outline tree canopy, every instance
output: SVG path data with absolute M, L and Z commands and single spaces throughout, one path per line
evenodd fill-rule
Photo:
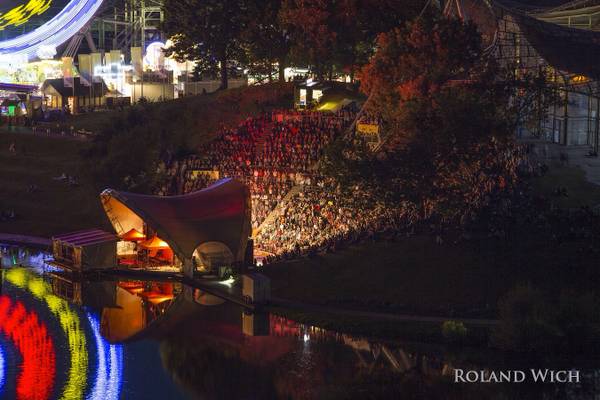
M 374 153 L 352 141 L 341 142 L 330 150 L 324 163 L 324 170 L 346 186 L 359 184 L 376 194 L 383 201 L 409 200 L 419 206 L 424 218 L 436 213 L 442 219 L 464 218 L 479 208 L 494 191 L 504 189 L 516 179 L 516 171 L 519 161 L 513 141 L 514 128 L 524 110 L 543 105 L 540 99 L 549 97 L 542 94 L 545 86 L 543 77 L 522 75 L 518 79 L 507 69 L 500 68 L 492 59 L 484 56 L 480 36 L 474 25 L 459 20 L 427 15 L 378 36 L 377 52 L 361 72 L 361 88 L 369 97 L 366 112 L 381 118 L 384 143 L 380 151 Z M 513 100 L 518 91 L 521 101 Z
M 225 1 L 213 0 L 176 0 L 165 2 L 163 7 L 165 14 L 163 29 L 166 35 L 171 38 L 173 45 L 167 50 L 168 54 L 173 55 L 180 59 L 197 60 L 200 72 L 212 72 L 219 71 L 221 78 L 221 87 L 225 90 L 228 86 L 228 72 L 229 62 L 241 55 L 241 34 L 247 24 L 247 18 L 248 4 L 246 0 L 229 0 Z
M 236 66 L 241 66 L 256 74 L 272 76 L 274 64 L 278 66 L 279 79 L 284 80 L 284 69 L 289 66 L 309 67 L 314 74 L 322 78 L 345 72 L 351 75 L 368 61 L 373 52 L 376 37 L 379 33 L 386 32 L 418 14 L 425 2 L 421 0 L 403 2 L 388 0 L 235 0 L 229 1 L 203 0 L 170 0 L 164 4 L 165 18 L 163 30 L 173 43 L 167 53 L 178 58 L 198 61 L 197 73 L 221 73 L 222 88 L 227 88 L 227 67 L 234 62 Z

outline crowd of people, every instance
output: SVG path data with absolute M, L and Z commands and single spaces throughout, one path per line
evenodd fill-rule
M 194 155 L 173 162 L 165 168 L 171 180 L 161 189 L 160 194 L 182 194 L 201 189 L 224 177 L 233 177 L 247 184 L 250 190 L 252 205 L 252 226 L 255 233 L 254 247 L 270 255 L 263 262 L 330 251 L 358 241 L 380 238 L 392 239 L 398 235 L 408 235 L 423 218 L 423 209 L 408 201 L 392 206 L 383 203 L 365 189 L 357 187 L 350 191 L 343 190 L 330 179 L 320 175 L 315 167 L 326 146 L 345 132 L 356 116 L 356 109 L 347 108 L 335 113 L 325 113 L 313 111 L 275 110 L 244 121 L 235 128 L 221 128 L 216 139 L 207 144 Z M 465 203 L 480 206 L 489 201 L 496 187 L 501 189 L 505 186 L 497 181 L 504 177 L 493 174 L 496 168 L 509 166 L 509 170 L 515 169 L 525 156 L 517 151 L 506 151 L 502 156 L 497 152 L 494 160 L 488 164 L 487 173 L 478 175 L 472 192 L 466 194 Z
M 171 181 L 162 187 L 158 194 L 186 193 L 204 188 L 221 177 L 233 177 L 247 184 L 250 190 L 252 203 L 252 227 L 257 229 L 293 186 L 309 184 L 315 173 L 314 167 L 322 153 L 323 149 L 344 131 L 354 118 L 356 110 L 348 107 L 335 113 L 323 113 L 314 111 L 276 110 L 252 118 L 248 118 L 235 128 L 221 128 L 216 139 L 198 150 L 198 154 L 174 162 L 166 168 L 166 173 L 171 177 Z
M 375 200 L 368 192 L 358 187 L 350 193 L 345 192 L 328 179 L 322 178 L 306 186 L 293 197 L 280 206 L 272 222 L 261 229 L 256 238 L 259 247 L 273 255 L 267 258 L 267 262 L 280 258 L 297 257 L 313 253 L 334 251 L 340 247 L 360 241 L 384 237 L 389 239 L 406 233 L 406 229 L 419 219 L 417 210 L 408 203 L 401 203 L 394 207 L 390 207 Z

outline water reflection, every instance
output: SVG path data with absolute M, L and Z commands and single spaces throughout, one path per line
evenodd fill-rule
M 33 270 L 37 273 L 42 274 L 47 272 L 58 271 L 59 269 L 55 266 L 48 264 L 47 262 L 51 257 L 47 252 L 37 249 L 32 249 L 15 246 L 0 246 L 0 266 L 5 267 L 25 266 L 29 269 Z
M 31 310 L 27 310 L 21 302 L 13 301 L 8 296 L 0 296 L 0 329 L 5 337 L 9 338 L 18 352 L 22 361 L 19 375 L 17 376 L 16 392 L 19 398 L 28 399 L 47 399 L 52 391 L 54 383 L 55 369 L 55 346 L 44 323 L 40 321 L 36 312 Z
M 0 348 L 0 395 L 1 395 L 4 388 L 5 372 L 5 359 L 4 350 L 1 345 Z
M 70 357 L 70 366 L 67 380 L 60 398 L 62 400 L 75 400 L 83 398 L 83 392 L 86 386 L 88 355 L 86 344 L 86 338 L 81 328 L 79 316 L 71 307 L 67 301 L 53 294 L 50 285 L 40 277 L 23 268 L 16 268 L 6 271 L 5 276 L 6 280 L 19 288 L 27 290 L 37 298 L 43 300 L 48 308 L 59 322 L 67 339 Z
M 181 285 L 171 282 L 162 282 L 123 281 L 112 284 L 116 287 L 115 307 L 103 307 L 102 312 L 102 335 L 113 343 L 121 342 L 131 338 L 148 327 L 148 325 L 161 317 L 171 304 L 181 290 Z
M 108 344 L 106 340 L 101 337 L 98 319 L 94 315 L 88 312 L 87 317 L 88 321 L 93 332 L 96 346 L 97 356 L 96 378 L 92 392 L 87 398 L 89 400 L 116 400 L 119 398 L 120 388 L 122 381 L 123 349 L 121 345 Z
M 446 348 L 362 338 L 305 325 L 274 315 L 246 313 L 239 307 L 207 293 L 169 281 L 109 280 L 82 280 L 65 273 L 15 267 L 4 270 L 0 300 L 0 392 L 4 398 L 35 399 L 81 399 L 98 400 L 170 398 L 237 399 L 362 399 L 371 398 L 468 399 L 504 398 L 527 399 L 586 399 L 599 393 L 593 365 L 585 373 L 587 381 L 579 385 L 455 385 L 451 380 L 454 368 L 477 369 L 496 369 L 515 366 L 502 357 L 492 357 L 482 349 L 450 351 Z

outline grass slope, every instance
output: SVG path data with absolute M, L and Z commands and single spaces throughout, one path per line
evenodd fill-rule
M 88 143 L 62 138 L 50 138 L 21 133 L 11 133 L 0 128 L 0 212 L 14 210 L 18 217 L 13 220 L 0 221 L 0 232 L 32 235 L 48 237 L 58 233 L 95 227 L 110 229 L 110 225 L 104 214 L 98 195 L 103 187 L 92 180 L 91 175 L 85 168 L 81 152 Z M 211 139 L 221 124 L 233 126 L 249 116 L 271 107 L 290 107 L 292 99 L 292 85 L 274 85 L 233 89 L 208 95 L 188 97 L 153 105 L 153 111 L 159 115 L 168 133 L 182 132 L 194 146 Z M 107 124 L 114 120 L 121 111 L 107 111 L 73 116 L 63 124 L 67 129 L 72 126 L 98 132 Z M 63 173 L 77 177 L 80 183 L 77 188 L 52 179 Z M 29 194 L 27 188 L 34 183 L 40 190 Z M 9 150 L 10 143 L 15 143 L 17 151 L 14 155 Z
M 104 216 L 98 194 L 89 178 L 81 168 L 79 152 L 85 144 L 78 141 L 4 132 L 0 134 L 0 211 L 14 210 L 17 216 L 14 220 L 0 221 L 0 232 L 44 236 L 49 236 L 63 232 L 94 227 L 102 227 L 107 228 L 108 222 Z M 76 187 L 71 187 L 66 184 L 52 179 L 64 173 L 76 176 L 81 184 Z M 27 192 L 28 185 L 37 185 L 39 189 L 31 194 Z M 12 142 L 16 145 L 16 155 L 8 151 Z
M 273 296 L 309 303 L 346 308 L 366 308 L 379 311 L 429 315 L 496 318 L 498 300 L 517 284 L 532 284 L 548 293 L 558 294 L 568 289 L 580 293 L 596 291 L 595 283 L 600 279 L 600 273 L 596 267 L 600 256 L 582 253 L 577 245 L 569 244 L 557 246 L 529 232 L 523 231 L 506 241 L 483 237 L 475 238 L 469 242 L 454 244 L 451 235 L 446 236 L 444 244 L 438 245 L 432 237 L 423 235 L 404 239 L 398 242 L 367 243 L 338 252 L 295 261 L 278 262 L 265 267 L 264 273 L 272 279 Z
M 371 243 L 352 247 L 334 254 L 329 254 L 299 261 L 278 263 L 267 267 L 264 272 L 273 279 L 273 295 L 307 302 L 352 307 L 360 306 L 382 308 L 391 311 L 447 314 L 451 309 L 462 309 L 494 305 L 500 292 L 505 288 L 506 284 L 499 284 L 498 275 L 494 268 L 481 268 L 481 259 L 473 252 L 466 251 L 465 247 L 446 244 L 436 245 L 431 238 L 422 236 L 391 243 Z
M 540 194 L 549 197 L 558 206 L 564 208 L 570 208 L 584 206 L 594 206 L 600 204 L 600 186 L 593 184 L 586 180 L 585 173 L 581 168 L 572 166 L 559 166 L 555 165 L 550 167 L 547 173 L 541 177 L 536 178 L 533 182 L 535 191 Z M 559 187 L 566 188 L 569 196 L 557 196 L 554 192 Z

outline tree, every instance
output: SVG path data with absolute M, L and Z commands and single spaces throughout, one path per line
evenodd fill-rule
M 422 8 L 425 1 L 415 0 L 402 2 L 391 0 L 284 0 L 280 15 L 282 23 L 287 26 L 293 41 L 291 52 L 294 63 L 312 66 L 318 78 L 323 78 L 327 72 L 331 77 L 334 72 L 350 73 L 352 77 L 356 68 L 366 63 L 372 54 L 375 39 L 379 33 L 388 31 L 402 22 L 415 17 Z
M 313 66 L 317 76 L 321 79 L 332 63 L 332 57 L 336 33 L 331 29 L 330 20 L 332 13 L 333 2 L 329 2 L 325 0 L 284 0 L 281 15 L 281 21 L 289 27 L 293 43 L 292 56 L 296 63 Z
M 413 22 L 384 34 L 379 35 L 377 42 L 378 51 L 369 64 L 364 67 L 361 74 L 361 90 L 372 97 L 369 106 L 371 110 L 376 110 L 389 124 L 394 124 L 396 118 L 402 117 L 402 106 L 413 100 L 425 99 L 437 93 L 452 80 L 472 79 L 482 55 L 481 38 L 473 24 L 464 24 L 458 20 L 427 17 L 420 18 Z
M 249 18 L 247 27 L 243 33 L 244 47 L 247 56 L 249 69 L 254 72 L 271 76 L 273 72 L 273 66 L 276 62 L 278 66 L 278 77 L 280 82 L 284 82 L 285 78 L 284 71 L 288 64 L 291 45 L 290 37 L 287 26 L 281 20 L 280 16 L 282 0 L 254 0 L 249 3 Z
M 163 29 L 166 35 L 172 40 L 173 44 L 170 48 L 166 50 L 167 55 L 172 55 L 181 60 L 185 59 L 197 61 L 201 72 L 211 72 L 219 69 L 221 78 L 221 89 L 226 89 L 228 85 L 228 72 L 229 62 L 241 55 L 241 34 L 247 23 L 247 0 L 170 0 L 165 2 L 163 8 L 165 15 Z
M 334 67 L 341 72 L 349 73 L 353 80 L 356 70 L 368 63 L 373 53 L 377 36 L 383 32 L 387 32 L 397 27 L 402 23 L 416 17 L 425 5 L 425 1 L 417 0 L 400 1 L 390 0 L 339 0 L 328 3 L 334 5 L 330 26 L 335 33 L 336 41 L 333 56 Z
M 355 143 L 340 143 L 328 152 L 324 165 L 325 171 L 347 186 L 357 184 L 366 187 L 382 200 L 396 204 L 401 200 L 409 201 L 418 206 L 424 219 L 435 215 L 442 220 L 466 222 L 487 200 L 491 193 L 511 186 L 517 180 L 516 169 L 518 164 L 513 137 L 517 118 L 513 116 L 540 104 L 530 94 L 544 90 L 544 79 L 530 79 L 524 75 L 517 79 L 483 54 L 480 35 L 474 25 L 457 20 L 426 15 L 410 23 L 379 36 L 377 52 L 361 72 L 361 88 L 369 97 L 367 111 L 381 118 L 381 129 L 386 140 L 382 150 L 375 154 L 363 148 L 357 152 Z M 531 99 L 524 104 L 513 100 L 518 91 L 521 99 Z
M 556 329 L 552 324 L 551 310 L 541 291 L 529 285 L 519 285 L 507 293 L 499 302 L 500 325 L 494 333 L 493 340 L 499 347 L 512 350 L 527 351 L 539 349 L 549 349 L 552 342 L 552 337 L 556 335 Z
M 112 187 L 116 189 L 134 191 L 142 193 L 153 193 L 165 179 L 165 173 L 159 166 L 171 157 L 179 156 L 190 153 L 194 146 L 193 132 L 198 123 L 192 108 L 183 104 L 174 104 L 140 103 L 125 111 L 114 116 L 100 131 L 84 154 L 98 188 Z M 181 108 L 178 113 L 173 112 L 173 108 Z

